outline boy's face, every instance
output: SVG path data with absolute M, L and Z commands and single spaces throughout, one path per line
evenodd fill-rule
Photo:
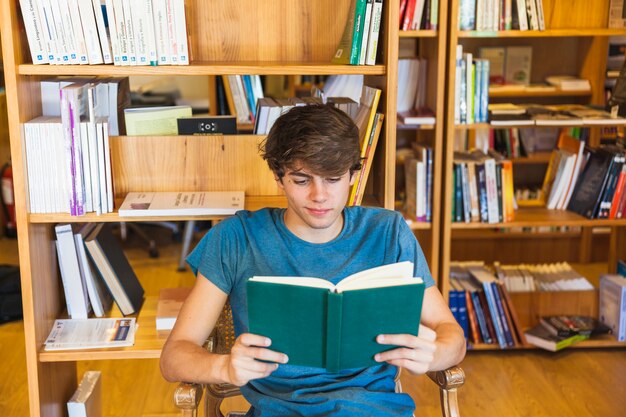
M 278 184 L 285 192 L 288 202 L 288 207 L 285 214 L 285 223 L 289 230 L 301 239 L 313 243 L 324 243 L 333 239 L 341 232 L 343 225 L 342 211 L 348 199 L 350 187 L 354 183 L 355 175 L 350 175 L 348 171 L 339 176 L 326 177 L 313 174 L 305 167 L 286 169 L 285 175 L 282 180 L 278 180 Z

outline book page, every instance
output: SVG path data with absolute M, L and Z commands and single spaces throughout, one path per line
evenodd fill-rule
M 251 278 L 250 277 L 250 281 L 254 281 L 278 284 L 300 286 L 312 287 L 319 288 L 325 288 L 331 290 L 335 287 L 331 282 L 320 278 L 308 277 L 292 277 L 270 276 L 255 276 Z
M 344 290 L 355 281 L 372 281 L 380 282 L 392 278 L 413 278 L 414 266 L 412 262 L 404 261 L 364 270 L 347 277 L 337 284 L 338 291 Z M 383 285 L 374 285 L 378 287 Z
M 135 318 L 100 318 L 98 319 L 78 319 L 56 320 L 54 325 L 45 343 L 45 350 L 84 349 L 129 346 L 133 346 L 136 327 Z
M 338 293 L 350 290 L 357 290 L 373 288 L 377 288 L 406 285 L 416 285 L 424 283 L 421 278 L 409 277 L 403 277 L 399 278 L 386 276 L 388 277 L 376 278 L 366 278 L 362 280 L 354 280 L 349 282 L 345 285 L 339 286 L 336 288 Z

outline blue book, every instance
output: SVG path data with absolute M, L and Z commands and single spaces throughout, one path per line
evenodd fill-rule
M 626 260 L 618 260 L 617 265 L 617 273 L 625 277 L 626 277 Z

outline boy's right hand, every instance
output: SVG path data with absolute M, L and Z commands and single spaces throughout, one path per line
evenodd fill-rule
M 227 379 L 232 385 L 241 386 L 247 384 L 250 380 L 267 377 L 278 368 L 278 364 L 282 364 L 287 363 L 288 359 L 287 355 L 266 348 L 271 345 L 271 340 L 266 337 L 243 332 L 236 340 L 227 359 Z

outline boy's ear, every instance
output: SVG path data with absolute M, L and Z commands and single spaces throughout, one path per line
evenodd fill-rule
M 283 178 L 279 178 L 277 175 L 274 175 L 276 181 L 278 186 L 282 189 L 284 190 L 284 185 L 282 179 Z
M 348 184 L 353 185 L 355 183 L 357 176 L 357 171 L 355 171 L 350 174 L 350 183 Z

